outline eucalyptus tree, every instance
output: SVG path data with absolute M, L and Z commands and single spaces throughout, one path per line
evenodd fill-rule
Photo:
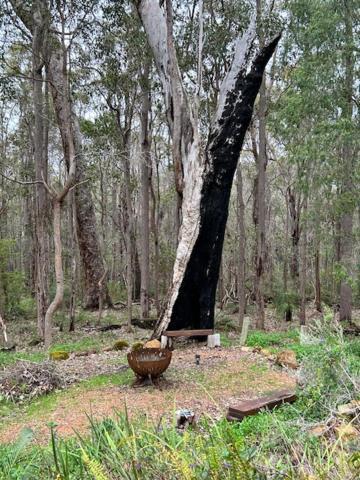
M 283 64 L 279 69 L 283 79 L 278 85 L 279 90 L 275 92 L 270 122 L 272 129 L 282 146 L 290 164 L 297 165 L 296 179 L 291 192 L 302 199 L 293 214 L 299 227 L 294 248 L 298 246 L 306 228 L 313 245 L 314 283 L 317 309 L 321 310 L 320 285 L 322 257 L 321 244 L 326 242 L 326 233 L 332 230 L 331 223 L 335 224 L 332 254 L 332 275 L 340 280 L 340 319 L 351 318 L 351 287 L 354 281 L 353 271 L 355 262 L 354 235 L 352 228 L 353 211 L 359 203 L 359 143 L 356 131 L 359 125 L 358 111 L 355 107 L 355 73 L 358 69 L 358 47 L 355 34 L 359 28 L 355 10 L 356 2 L 344 0 L 340 2 L 320 0 L 312 1 L 292 0 L 287 2 L 289 23 L 282 51 Z M 297 262 L 298 252 L 293 250 L 294 273 Z M 306 218 L 302 215 L 305 205 L 307 209 Z
M 247 128 L 251 118 L 254 101 L 261 84 L 263 72 L 280 38 L 279 34 L 272 35 L 259 49 L 256 33 L 256 23 L 253 17 L 243 36 L 238 38 L 232 64 L 221 85 L 217 105 L 206 148 L 202 149 L 198 124 L 182 81 L 172 33 L 172 9 L 170 0 L 166 2 L 166 11 L 154 0 L 136 1 L 140 17 L 144 26 L 162 84 L 173 145 L 173 152 L 181 163 L 182 177 L 182 220 L 172 282 L 167 308 L 154 333 L 158 335 L 168 327 L 176 329 L 187 327 L 209 328 L 213 326 L 215 297 L 232 181 Z
M 35 33 L 34 18 L 32 14 L 36 6 L 42 22 L 42 28 L 46 28 L 45 35 L 46 41 L 41 42 L 41 56 L 44 63 L 58 126 L 60 131 L 65 159 L 68 169 L 70 168 L 70 145 L 74 145 L 76 159 L 76 183 L 79 184 L 75 192 L 77 231 L 77 235 L 85 282 L 85 306 L 92 309 L 98 305 L 99 297 L 102 293 L 99 289 L 99 281 L 103 275 L 104 267 L 96 227 L 96 220 L 93 202 L 86 176 L 86 159 L 83 153 L 82 140 L 77 116 L 74 109 L 70 92 L 69 65 L 69 52 L 74 38 L 81 28 L 81 20 L 77 19 L 79 23 L 74 25 L 74 19 L 76 19 L 76 4 L 58 3 L 54 10 L 46 0 L 40 0 L 28 3 L 17 0 L 11 0 L 11 4 L 19 18 L 33 38 Z M 91 1 L 82 4 L 82 14 L 89 14 L 95 3 Z M 111 301 L 105 288 L 104 293 L 106 302 L 110 305 Z M 69 22 L 74 29 L 71 33 L 67 30 Z

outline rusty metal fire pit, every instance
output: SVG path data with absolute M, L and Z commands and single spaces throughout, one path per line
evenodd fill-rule
M 145 348 L 128 353 L 127 357 L 129 365 L 136 375 L 142 378 L 158 378 L 168 367 L 171 361 L 172 355 L 172 351 L 165 349 Z

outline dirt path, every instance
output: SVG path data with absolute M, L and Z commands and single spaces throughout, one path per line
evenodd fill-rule
M 14 441 L 23 427 L 29 427 L 33 429 L 40 442 L 47 442 L 49 433 L 48 422 L 54 422 L 58 425 L 57 430 L 60 436 L 73 436 L 75 430 L 84 434 L 88 427 L 87 413 L 98 419 L 114 415 L 116 411 L 123 411 L 126 405 L 130 415 L 145 414 L 156 420 L 164 415 L 172 418 L 177 408 L 191 408 L 198 416 L 205 413 L 218 417 L 224 415 L 227 406 L 241 399 L 253 398 L 281 388 L 293 388 L 296 381 L 283 372 L 273 370 L 267 361 L 258 355 L 244 352 L 237 348 L 211 350 L 193 347 L 185 350 L 174 350 L 172 362 L 158 388 L 150 387 L 133 388 L 129 385 L 98 388 L 84 391 L 71 389 L 59 398 L 52 410 L 43 414 L 39 412 L 31 418 L 17 418 L 8 422 L 0 429 L 0 443 Z M 195 351 L 201 355 L 200 365 L 196 367 L 194 359 Z

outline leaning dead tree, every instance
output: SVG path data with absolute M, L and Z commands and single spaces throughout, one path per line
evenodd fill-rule
M 233 61 L 230 69 L 223 80 L 219 94 L 218 103 L 211 127 L 206 147 L 202 148 L 196 119 L 183 85 L 177 59 L 172 32 L 171 0 L 166 0 L 166 12 L 159 4 L 159 0 L 144 0 L 135 2 L 151 47 L 163 88 L 167 111 L 167 117 L 172 138 L 174 163 L 176 168 L 178 192 L 182 194 L 182 219 L 172 281 L 166 310 L 155 329 L 154 336 L 159 336 L 164 329 L 201 328 L 213 328 L 215 298 L 231 189 L 235 170 L 248 126 L 252 115 L 254 102 L 260 88 L 265 68 L 280 38 L 280 33 L 259 46 L 255 18 L 251 20 L 249 27 L 242 37 L 237 39 Z

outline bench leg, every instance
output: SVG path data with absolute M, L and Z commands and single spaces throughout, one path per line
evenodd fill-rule
M 214 335 L 209 335 L 207 341 L 207 345 L 209 348 L 220 347 L 221 345 L 220 338 L 220 334 L 212 334 Z

